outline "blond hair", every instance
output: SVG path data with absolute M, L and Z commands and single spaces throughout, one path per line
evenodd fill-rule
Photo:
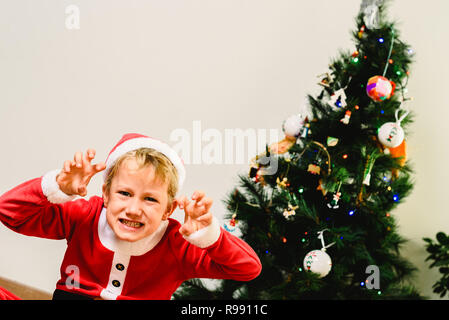
M 131 159 L 135 160 L 139 169 L 150 165 L 154 168 L 156 177 L 160 179 L 164 182 L 168 182 L 167 192 L 168 196 L 168 206 L 170 207 L 175 197 L 178 190 L 178 172 L 170 160 L 162 153 L 151 148 L 140 148 L 128 152 L 120 156 L 115 162 L 108 173 L 105 183 L 105 191 L 109 194 L 112 182 L 112 180 L 117 173 L 121 164 L 126 160 Z

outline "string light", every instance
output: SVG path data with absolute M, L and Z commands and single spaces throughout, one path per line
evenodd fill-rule
M 399 196 L 397 194 L 393 196 L 393 200 L 396 202 L 400 201 L 399 200 Z
M 353 216 L 355 212 L 355 210 L 350 210 L 348 213 L 349 216 Z
M 364 24 L 360 29 L 358 33 L 358 37 L 361 39 L 363 35 L 365 28 Z
M 342 157 L 343 159 L 347 159 L 348 157 L 347 153 L 346 155 L 345 153 Z
M 382 37 L 378 39 L 379 43 L 383 43 L 384 41 L 384 39 Z

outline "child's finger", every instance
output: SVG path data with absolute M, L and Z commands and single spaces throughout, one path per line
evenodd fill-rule
M 199 222 L 206 222 L 211 223 L 213 217 L 211 212 L 207 212 L 207 213 L 201 216 L 196 219 Z
M 84 155 L 83 158 L 83 162 L 84 160 L 85 164 L 90 164 L 90 163 L 93 158 L 93 156 L 92 149 L 88 149 Z
M 86 187 L 83 185 L 84 186 L 79 186 L 78 189 L 78 194 L 82 196 L 85 196 L 87 193 Z
M 180 209 L 182 210 L 184 205 L 184 197 L 182 197 L 178 199 L 178 204 Z
M 70 160 L 66 160 L 64 163 L 63 168 L 65 173 L 69 173 L 71 169 L 71 162 Z
M 179 207 L 182 211 L 185 208 L 186 204 L 185 204 L 187 200 L 187 197 L 186 196 L 182 196 L 179 200 Z
M 202 199 L 195 204 L 198 206 L 209 205 L 209 204 L 212 200 L 213 199 L 206 197 L 202 197 L 204 198 L 200 198 Z
M 99 172 L 105 169 L 106 168 L 106 164 L 103 162 L 101 162 L 97 164 L 94 167 L 95 171 L 98 172 Z
M 207 197 L 202 200 L 202 201 L 198 203 L 198 205 L 203 206 L 204 206 L 205 210 L 205 211 L 209 211 L 209 210 L 211 207 L 213 203 L 213 200 L 210 198 Z
M 92 148 L 89 148 L 87 151 L 87 155 L 89 159 L 91 159 L 95 158 L 96 150 Z
M 188 236 L 192 233 L 190 229 L 191 229 L 187 224 L 183 224 L 179 229 L 179 231 L 182 235 L 187 236 Z
M 76 167 L 81 168 L 82 168 L 82 152 L 76 152 L 74 158 L 74 162 L 75 160 Z
M 201 191 L 195 191 L 192 196 L 192 200 L 195 200 L 197 202 L 202 201 L 200 200 L 204 197 L 205 193 Z
M 184 209 L 188 207 L 190 203 L 190 201 L 186 196 L 183 203 L 183 207 Z

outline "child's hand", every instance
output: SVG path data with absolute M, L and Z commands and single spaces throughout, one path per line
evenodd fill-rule
M 180 227 L 179 231 L 182 235 L 187 236 L 211 224 L 213 217 L 209 210 L 212 206 L 213 200 L 209 198 L 205 198 L 204 192 L 199 191 L 195 191 L 192 196 L 192 202 L 185 196 L 178 201 L 180 209 L 185 209 L 185 219 L 184 224 Z
M 83 156 L 82 152 L 76 152 L 73 161 L 66 160 L 60 173 L 57 175 L 56 180 L 61 190 L 68 195 L 76 195 L 85 196 L 87 193 L 87 186 L 92 176 L 105 169 L 106 165 L 103 162 L 93 165 L 89 162 L 95 157 L 95 149 L 88 149 L 85 155 Z

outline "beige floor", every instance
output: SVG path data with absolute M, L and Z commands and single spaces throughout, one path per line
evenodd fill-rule
M 0 286 L 22 299 L 27 300 L 52 300 L 52 293 L 50 293 L 40 290 L 34 288 L 14 281 L 0 277 Z

